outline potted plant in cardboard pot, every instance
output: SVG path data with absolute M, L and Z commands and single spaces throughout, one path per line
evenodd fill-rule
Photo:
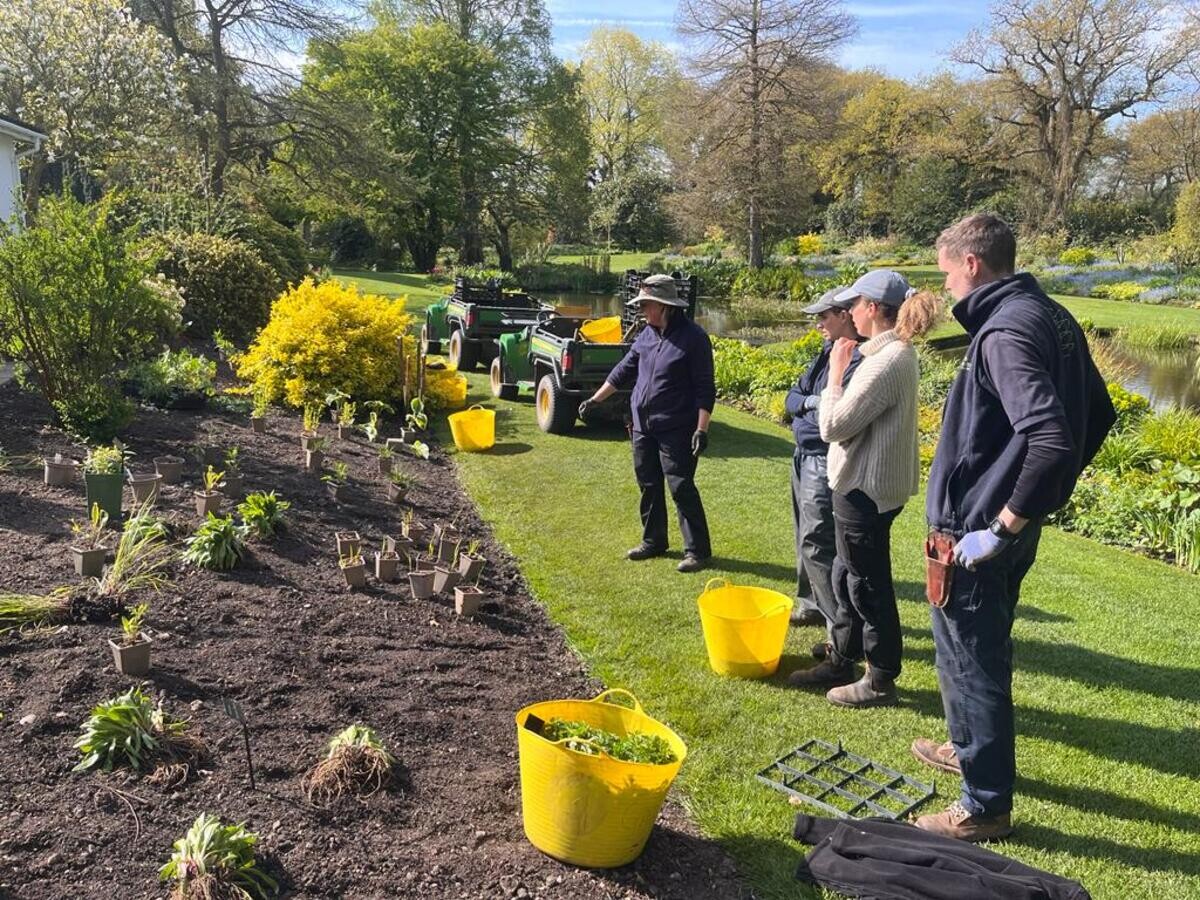
M 268 394 L 263 389 L 256 389 L 253 395 L 253 404 L 250 419 L 252 431 L 258 434 L 265 434 L 267 430 L 266 423 L 266 417 L 269 407 L 269 401 Z
M 428 560 L 419 551 L 409 557 L 409 583 L 414 599 L 427 599 L 433 595 L 435 574 L 431 563 L 434 549 L 432 543 L 428 547 Z
M 415 544 L 419 546 L 423 544 L 428 533 L 427 527 L 419 521 L 415 519 L 415 511 L 410 508 L 405 513 L 402 523 L 402 531 L 403 535 L 411 540 Z
M 381 551 L 375 551 L 375 573 L 377 580 L 383 583 L 390 583 L 397 580 L 400 557 L 399 553 L 393 547 L 389 547 L 389 541 L 385 540 Z
M 433 591 L 438 594 L 448 594 L 459 582 L 461 577 L 453 563 L 439 560 L 434 562 L 434 570 Z
M 355 419 L 357 408 L 356 404 L 348 401 L 342 401 L 338 407 L 336 415 L 336 419 L 337 435 L 339 440 L 343 440 L 350 439 L 353 435 Z
M 240 470 L 240 448 L 234 445 L 225 452 L 223 483 L 220 490 L 224 495 L 232 500 L 237 500 L 243 493 L 243 479 Z
M 478 554 L 480 541 L 472 540 L 465 551 L 460 552 L 458 559 L 458 570 L 464 581 L 477 581 L 487 560 Z
M 75 460 L 63 457 L 61 453 L 55 453 L 53 457 L 47 457 L 43 458 L 44 468 L 44 483 L 48 486 L 65 486 L 73 483 L 79 466 Z
M 392 448 L 385 444 L 379 447 L 377 459 L 378 474 L 386 476 L 392 472 L 395 452 Z
M 460 538 L 457 526 L 453 523 L 439 523 L 434 526 L 434 538 L 437 542 L 437 557 L 439 562 L 450 564 L 455 561 L 460 543 Z
M 302 416 L 303 424 L 300 438 L 302 449 L 306 451 L 314 449 L 313 443 L 319 439 L 318 435 L 321 413 L 321 405 L 314 403 L 308 403 L 303 406 Z
M 365 586 L 366 580 L 366 565 L 360 550 L 356 548 L 351 548 L 346 555 L 339 557 L 339 565 L 348 588 L 360 588 Z
M 347 531 L 345 532 L 336 532 L 335 536 L 337 551 L 339 558 L 346 556 L 352 550 L 357 551 L 361 553 L 361 535 L 356 531 Z
M 138 676 L 146 674 L 150 670 L 152 641 L 141 630 L 142 621 L 148 609 L 148 605 L 143 603 L 132 608 L 127 616 L 121 616 L 122 637 L 120 643 L 108 639 L 116 667 L 121 674 Z
M 476 585 L 464 585 L 460 584 L 454 588 L 455 608 L 456 614 L 466 617 L 471 617 L 478 613 L 486 594 Z
M 161 475 L 156 473 L 135 474 L 131 472 L 128 476 L 128 480 L 132 494 L 135 506 L 140 507 L 154 504 L 158 498 L 160 486 L 163 480 Z
M 321 476 L 321 480 L 325 483 L 332 498 L 339 502 L 343 499 L 349 471 L 348 464 L 343 461 L 334 461 L 331 465 L 329 471 Z
M 204 474 L 203 479 L 204 489 L 193 493 L 197 515 L 202 518 L 206 518 L 210 514 L 217 515 L 220 510 L 222 495 L 219 490 L 223 485 L 223 473 L 216 471 L 210 464 Z
M 405 442 L 410 443 L 415 439 L 423 435 L 428 425 L 428 417 L 425 410 L 425 403 L 423 397 L 417 396 L 410 401 L 410 411 L 405 418 L 406 427 L 403 438 Z
M 305 455 L 305 470 L 310 473 L 318 473 L 322 471 L 324 460 L 324 451 L 327 441 L 323 438 L 313 438 L 308 443 L 308 448 L 304 451 Z
M 108 514 L 102 510 L 98 504 L 92 504 L 89 520 L 84 522 L 73 520 L 70 525 L 74 538 L 70 549 L 77 575 L 84 577 L 98 577 L 102 571 L 108 548 L 104 544 L 105 531 L 108 521 Z
M 122 447 L 114 442 L 113 446 L 99 446 L 90 449 L 84 463 L 84 474 L 88 509 L 97 504 L 108 516 L 110 522 L 119 522 L 122 514 L 123 482 L 122 475 L 127 455 Z
M 387 493 L 387 497 L 390 502 L 400 503 L 403 502 L 412 483 L 411 477 L 406 473 L 400 469 L 394 469 L 388 474 Z
M 162 484 L 173 484 L 179 482 L 182 476 L 184 461 L 182 457 L 171 455 L 164 455 L 153 458 L 156 473 L 162 477 Z

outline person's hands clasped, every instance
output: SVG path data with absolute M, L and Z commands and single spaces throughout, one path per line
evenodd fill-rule
M 706 431 L 698 430 L 692 435 L 691 446 L 693 456 L 698 457 L 706 450 L 708 443 L 708 435 Z

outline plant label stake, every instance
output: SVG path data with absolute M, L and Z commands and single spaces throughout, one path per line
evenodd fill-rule
M 252 790 L 256 790 L 250 741 L 249 740 L 248 729 L 241 704 L 236 700 L 229 698 L 223 698 L 223 707 L 226 715 L 241 726 L 244 741 L 250 785 Z

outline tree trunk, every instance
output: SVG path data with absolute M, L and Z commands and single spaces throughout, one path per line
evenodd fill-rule
M 232 142 L 229 114 L 230 73 L 222 42 L 222 24 L 218 10 L 209 3 L 210 47 L 215 77 L 214 100 L 213 108 L 216 130 L 210 173 L 211 194 L 217 198 L 222 197 L 225 189 L 225 178 L 230 159 Z
M 748 200 L 748 262 L 751 269 L 762 269 L 764 260 L 763 247 L 763 227 L 759 197 L 762 168 L 762 136 L 763 118 L 761 80 L 758 57 L 758 25 L 761 13 L 761 0 L 755 0 L 752 6 L 752 22 L 749 34 L 751 128 L 750 136 Z
M 483 243 L 480 225 L 481 205 L 474 170 L 464 161 L 460 161 L 461 179 L 461 232 L 460 263 L 470 265 L 483 263 Z M 466 142 L 460 142 L 460 158 L 463 153 L 462 145 Z
M 499 257 L 499 267 L 502 271 L 509 272 L 513 271 L 513 257 L 510 236 L 510 224 L 497 219 L 493 214 L 493 221 L 495 228 L 495 237 L 493 242 Z
M 30 156 L 30 165 L 27 172 L 27 182 L 24 193 L 25 203 L 25 222 L 29 225 L 35 224 L 37 212 L 40 200 L 42 180 L 47 160 L 46 150 L 42 149 Z

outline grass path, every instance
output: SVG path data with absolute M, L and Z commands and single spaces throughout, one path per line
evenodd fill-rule
M 430 284 L 428 275 L 416 273 L 373 272 L 368 270 L 346 269 L 334 269 L 334 276 L 344 282 L 358 285 L 363 292 L 392 297 L 406 295 L 408 299 L 406 307 L 409 311 L 420 312 L 433 302 L 443 296 L 443 285 Z
M 941 736 L 944 729 L 921 573 L 922 504 L 912 500 L 896 524 L 894 560 L 906 647 L 899 708 L 856 712 L 832 708 L 821 696 L 787 689 L 783 677 L 802 665 L 818 630 L 791 630 L 779 675 L 760 682 L 721 679 L 708 666 L 694 601 L 709 576 L 791 592 L 793 553 L 788 488 L 791 443 L 786 430 L 725 407 L 715 413 L 711 448 L 698 473 L 718 556 L 714 570 L 698 577 L 676 574 L 673 559 L 629 564 L 622 553 L 640 538 L 629 448 L 619 433 L 578 431 L 572 438 L 543 435 L 534 424 L 531 403 L 525 399 L 499 404 L 499 445 L 492 454 L 457 456 L 466 485 L 500 538 L 520 560 L 533 590 L 598 677 L 636 692 L 649 711 L 675 726 L 691 748 L 679 785 L 698 824 L 727 847 L 763 898 L 807 896 L 791 877 L 803 849 L 789 838 L 792 811 L 782 796 L 756 783 L 753 773 L 809 736 L 834 741 L 925 781 L 933 774 L 910 758 L 909 744 L 916 736 Z M 1200 580 L 1170 567 L 1050 529 L 1037 565 L 1027 581 L 1015 628 L 1019 782 L 1014 837 L 994 848 L 1029 863 L 1082 881 L 1096 898 L 1200 898 L 1200 640 L 1193 625 Z M 945 776 L 937 782 L 942 796 L 957 796 L 956 782 Z M 472 398 L 485 398 L 484 378 L 472 375 Z

